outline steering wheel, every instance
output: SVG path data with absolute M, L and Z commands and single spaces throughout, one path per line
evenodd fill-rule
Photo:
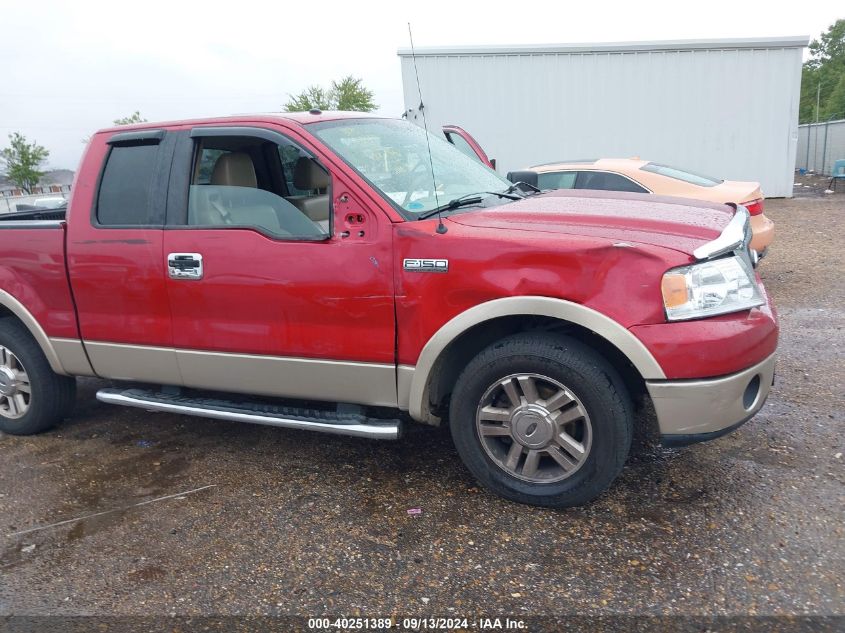
M 407 174 L 408 180 L 404 198 L 400 204 L 403 208 L 410 202 L 411 195 L 421 187 L 434 184 L 429 162 L 419 161 Z

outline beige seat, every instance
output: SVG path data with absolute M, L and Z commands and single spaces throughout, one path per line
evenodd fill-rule
M 220 155 L 215 163 L 209 184 L 216 185 L 257 188 L 257 180 L 253 163 L 251 158 L 248 154 L 241 152 L 231 152 Z
M 200 186 L 192 187 L 192 192 L 197 192 L 197 204 L 191 206 L 190 224 L 207 225 L 230 225 L 263 227 L 275 233 L 282 233 L 277 213 L 271 205 L 261 203 L 263 198 L 274 194 L 257 189 L 257 181 L 254 166 L 249 155 L 242 152 L 223 153 L 216 161 L 212 173 L 209 186 Z
M 300 157 L 295 165 L 293 177 L 293 184 L 296 189 L 309 191 L 318 190 L 327 190 L 330 184 L 329 174 L 318 164 L 312 159 L 308 157 Z M 313 221 L 322 226 L 327 226 L 330 214 L 330 202 L 328 193 L 316 195 L 289 197 L 288 200 Z

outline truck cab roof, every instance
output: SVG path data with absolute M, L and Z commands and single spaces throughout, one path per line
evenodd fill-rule
M 98 130 L 99 133 L 121 132 L 157 128 L 169 128 L 195 125 L 224 124 L 230 125 L 235 122 L 277 121 L 281 120 L 304 125 L 317 122 L 343 119 L 366 118 L 388 119 L 393 118 L 366 112 L 340 111 L 310 111 L 308 112 L 275 112 L 249 113 L 190 119 L 165 121 L 154 121 L 128 125 L 112 126 Z

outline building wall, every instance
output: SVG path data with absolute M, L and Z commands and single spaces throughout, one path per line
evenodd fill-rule
M 802 49 L 807 38 L 784 38 L 775 45 L 754 41 L 658 43 L 515 49 L 417 49 L 416 59 L 428 127 L 433 130 L 446 123 L 459 124 L 475 136 L 490 156 L 497 159 L 500 173 L 540 163 L 573 159 L 637 156 L 722 178 L 760 181 L 767 196 L 791 196 L 797 141 L 797 119 Z M 407 50 L 400 51 L 406 107 L 409 120 L 422 125 L 413 61 Z
M 845 159 L 845 120 L 837 120 L 824 123 L 800 125 L 798 129 L 798 143 L 796 159 L 796 169 L 803 169 L 830 176 L 835 160 Z

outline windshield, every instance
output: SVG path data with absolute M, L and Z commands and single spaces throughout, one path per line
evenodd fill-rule
M 441 137 L 429 134 L 431 157 L 430 161 L 425 130 L 407 121 L 386 119 L 347 119 L 310 124 L 309 128 L 407 217 L 412 219 L 467 194 L 506 190 L 511 183 L 474 159 L 467 156 Z

